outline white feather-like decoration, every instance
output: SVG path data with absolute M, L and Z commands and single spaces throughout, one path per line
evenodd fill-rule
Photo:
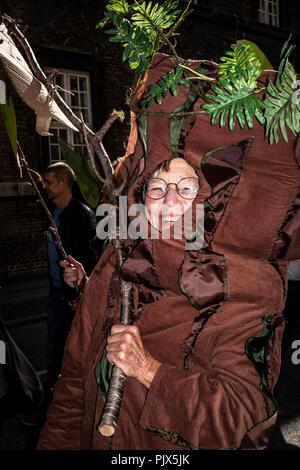
M 27 63 L 15 45 L 11 37 L 10 37 L 3 22 L 0 26 L 0 55 L 5 71 L 12 82 L 17 92 L 21 98 L 29 107 L 35 111 L 36 115 L 36 132 L 43 136 L 50 135 L 49 130 L 51 119 L 55 119 L 64 125 L 75 131 L 79 131 L 70 121 L 61 110 L 53 99 L 49 94 L 46 88 L 33 74 Z

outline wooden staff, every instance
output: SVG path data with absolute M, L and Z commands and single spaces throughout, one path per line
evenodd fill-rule
M 110 437 L 114 434 L 117 424 L 120 409 L 122 400 L 126 377 L 124 373 L 118 368 L 114 365 L 113 369 L 109 388 L 104 410 L 100 423 L 98 427 L 98 431 L 104 436 Z
M 112 370 L 112 374 L 108 392 L 101 420 L 97 430 L 104 436 L 112 436 L 114 433 L 116 428 L 121 405 L 126 378 L 126 375 L 117 367 L 114 365 Z M 131 324 L 132 316 L 131 306 L 133 305 L 132 292 L 132 287 L 131 283 L 121 280 L 121 323 L 125 325 Z

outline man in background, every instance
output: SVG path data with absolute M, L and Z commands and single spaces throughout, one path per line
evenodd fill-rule
M 59 235 L 66 253 L 80 262 L 89 276 L 98 259 L 92 244 L 96 234 L 96 217 L 93 210 L 72 196 L 72 189 L 75 179 L 75 175 L 71 167 L 63 162 L 57 162 L 47 167 L 45 172 L 44 187 L 51 206 L 52 215 L 57 226 Z M 47 385 L 48 389 L 52 389 L 60 370 L 65 341 L 70 330 L 74 312 L 72 302 L 76 296 L 75 290 L 65 284 L 62 277 L 62 270 L 58 263 L 61 258 L 55 237 L 49 229 L 47 235 L 47 242 L 50 282 L 50 287 L 48 307 L 48 339 L 47 358 L 48 378 Z

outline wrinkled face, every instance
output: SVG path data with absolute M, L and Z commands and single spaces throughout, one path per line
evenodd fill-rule
M 164 183 L 159 181 L 159 178 L 168 184 L 167 191 L 164 196 L 158 199 L 152 199 L 147 196 L 151 194 L 149 190 L 151 184 L 153 180 L 149 179 L 148 188 L 149 193 L 146 193 L 146 207 L 148 211 L 148 218 L 152 226 L 158 229 L 163 230 L 172 226 L 184 213 L 190 206 L 197 194 L 198 184 L 198 178 L 193 168 L 182 158 L 176 158 L 170 161 L 169 171 L 160 170 L 155 176 L 155 180 L 158 184 L 153 185 L 153 191 L 161 191 L 160 183 L 165 188 Z M 187 194 L 188 198 L 180 196 L 176 189 L 176 184 L 180 183 L 183 196 Z M 193 178 L 191 179 L 184 179 L 186 178 Z
M 66 183 L 65 180 L 58 181 L 55 177 L 53 172 L 47 172 L 44 179 L 44 188 L 46 191 L 47 195 L 50 200 L 54 201 L 64 193 L 66 187 Z

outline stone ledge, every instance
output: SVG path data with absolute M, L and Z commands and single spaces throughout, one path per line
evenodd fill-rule
M 29 196 L 34 196 L 35 194 L 34 190 L 29 182 L 0 182 L 0 197 L 4 197 Z

